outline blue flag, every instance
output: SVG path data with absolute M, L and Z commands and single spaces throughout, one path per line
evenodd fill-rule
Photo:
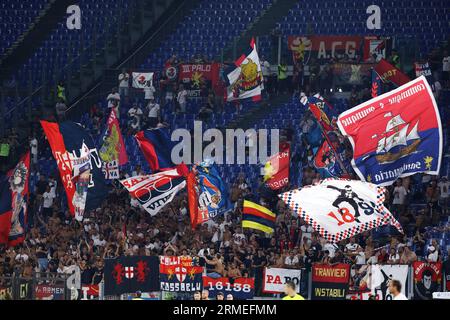
M 151 170 L 154 172 L 175 167 L 175 164 L 171 160 L 171 153 L 174 143 L 171 139 L 168 130 L 164 128 L 155 129 L 142 131 L 138 132 L 135 137 L 143 153 L 145 158 L 149 164 Z
M 198 173 L 198 185 L 200 190 L 199 199 L 199 206 L 202 211 L 207 210 L 209 217 L 213 218 L 230 210 L 232 206 L 228 196 L 228 188 L 219 175 L 217 167 L 213 164 L 208 164 L 202 163 L 197 167 Z

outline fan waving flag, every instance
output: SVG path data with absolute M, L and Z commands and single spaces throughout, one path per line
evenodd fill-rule
M 226 71 L 227 91 L 226 101 L 231 101 L 250 98 L 254 101 L 258 101 L 261 100 L 261 93 L 263 89 L 263 77 L 259 57 L 256 49 L 256 45 L 254 39 L 252 39 L 250 45 L 250 49 L 248 53 L 243 55 L 235 61 L 235 66 Z
M 249 228 L 259 230 L 265 233 L 269 234 L 273 233 L 275 229 L 275 225 L 276 215 L 268 209 L 262 206 L 248 200 L 244 200 L 243 207 L 242 228 Z
M 383 225 L 390 224 L 396 227 L 399 232 L 403 233 L 401 226 L 383 204 L 385 196 L 386 189 L 373 184 L 360 181 L 340 179 L 326 179 L 317 184 L 294 190 L 284 193 L 279 196 L 292 210 L 324 238 L 328 241 L 335 243 L 363 232 Z
M 121 184 L 127 189 L 132 197 L 136 198 L 141 206 L 152 216 L 157 214 L 163 207 L 172 201 L 176 194 L 186 186 L 185 178 L 175 169 L 160 172 L 152 175 L 138 176 L 131 177 L 126 179 L 120 180 Z
M 381 59 L 375 67 L 374 69 L 379 76 L 380 76 L 382 81 L 385 82 L 392 82 L 394 85 L 399 86 L 403 85 L 409 82 L 410 80 L 408 76 L 384 59 Z
M 106 179 L 119 179 L 119 165 L 123 165 L 127 163 L 128 159 L 124 143 L 119 124 L 114 108 L 111 108 L 111 112 L 109 117 L 107 121 L 107 125 L 104 133 L 102 137 L 102 145 L 99 151 L 99 155 L 103 162 L 103 170 Z
M 26 229 L 27 217 L 27 206 L 29 190 L 28 188 L 30 169 L 30 154 L 28 151 L 20 160 L 16 166 L 5 175 L 0 175 L 0 243 L 6 244 L 10 247 L 16 246 L 24 241 Z
M 58 167 L 63 185 L 66 191 L 69 209 L 71 213 L 76 219 L 81 220 L 85 211 L 94 209 L 98 207 L 107 195 L 108 191 L 102 168 L 102 162 L 100 157 L 91 137 L 82 126 L 76 123 L 68 121 L 59 124 L 53 122 L 41 121 L 41 124 L 48 140 Z
M 175 166 L 171 160 L 171 152 L 174 144 L 171 140 L 170 136 L 167 129 L 163 128 L 158 128 L 160 129 L 155 129 L 142 131 L 138 132 L 135 136 L 140 148 L 143 153 L 145 158 L 149 164 L 151 170 L 154 172 L 166 169 L 172 168 Z
M 190 218 L 191 225 L 192 229 L 195 229 L 197 225 L 207 221 L 209 217 L 207 210 L 201 210 L 199 203 L 199 189 L 196 172 L 192 171 L 188 173 L 186 178 L 187 188 L 188 203 Z
M 443 139 L 440 116 L 433 94 L 424 76 L 422 76 L 392 91 L 372 99 L 341 114 L 338 119 L 338 125 L 341 133 L 349 138 L 353 148 L 352 166 L 362 181 L 372 182 L 379 185 L 391 185 L 397 178 L 411 175 L 420 172 L 437 175 L 441 164 Z

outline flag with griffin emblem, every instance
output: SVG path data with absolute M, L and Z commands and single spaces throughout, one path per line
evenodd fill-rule
M 261 93 L 263 89 L 263 77 L 259 57 L 256 48 L 255 40 L 252 38 L 250 45 L 250 49 L 248 53 L 243 55 L 235 61 L 235 65 L 226 71 L 227 88 L 226 101 L 231 101 L 250 98 L 254 101 L 258 101 L 261 100 Z
M 119 165 L 123 165 L 127 163 L 128 159 L 123 138 L 121 132 L 119 122 L 116 115 L 114 108 L 111 108 L 111 112 L 109 117 L 107 121 L 107 125 L 101 139 L 102 145 L 99 151 L 99 155 L 103 162 L 103 170 L 106 179 L 119 179 Z
M 125 293 L 134 293 L 137 291 L 147 292 L 158 291 L 160 283 L 159 274 L 159 256 L 121 256 L 114 259 L 105 259 L 104 276 L 104 295 L 119 295 Z
M 424 76 L 422 76 L 394 90 L 372 99 L 342 113 L 338 119 L 338 126 L 342 134 L 348 137 L 353 147 L 353 154 L 352 165 L 361 180 L 371 182 L 380 185 L 389 185 L 399 178 L 422 172 L 434 175 L 439 174 L 442 157 L 443 140 L 442 127 L 438 108 L 430 87 Z

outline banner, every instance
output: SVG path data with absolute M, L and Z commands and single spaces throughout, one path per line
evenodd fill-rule
M 275 190 L 281 189 L 289 184 L 289 178 L 290 156 L 290 143 L 282 143 L 280 147 L 280 151 L 274 155 L 270 157 L 264 166 L 264 182 L 270 189 Z
M 240 58 L 235 61 L 235 66 L 226 71 L 227 89 L 226 101 L 233 101 L 235 100 L 252 98 L 253 101 L 257 101 L 261 100 L 261 93 L 263 89 L 263 77 L 259 57 L 256 49 L 256 45 L 253 37 L 250 44 L 250 50 L 247 54 L 243 54 Z
M 147 292 L 159 290 L 159 256 L 121 256 L 115 259 L 105 259 L 104 276 L 104 295 L 119 295 L 125 293 L 134 293 L 137 291 L 143 291 Z
M 408 76 L 387 61 L 383 59 L 382 59 L 377 63 L 379 64 L 375 65 L 374 69 L 378 74 L 381 78 L 383 82 L 391 82 L 397 86 L 401 86 L 409 82 L 410 80 Z
M 152 175 L 136 176 L 120 180 L 120 182 L 129 192 L 131 197 L 137 199 L 139 203 L 150 215 L 154 216 L 166 205 L 172 201 L 176 194 L 186 186 L 186 182 L 176 169 L 170 169 L 172 170 L 163 171 Z
M 413 263 L 414 281 L 414 298 L 420 300 L 433 300 L 433 292 L 438 292 L 442 291 L 442 262 L 431 263 L 420 261 L 416 261 Z
M 78 295 L 79 300 L 99 300 L 100 290 L 98 285 L 92 284 L 94 285 L 82 285 L 80 290 L 79 291 L 79 297 Z
M 160 256 L 160 291 L 179 292 L 193 292 L 202 290 L 202 278 L 203 268 L 195 264 L 192 257 L 174 256 Z
M 336 53 L 348 55 L 351 58 L 355 58 L 360 50 L 364 39 L 360 36 L 333 36 L 322 35 L 318 36 L 288 36 L 288 48 L 293 51 L 293 55 L 296 60 L 302 60 L 307 61 L 311 58 L 318 59 L 328 59 L 332 57 L 336 57 Z
M 367 82 L 371 77 L 371 70 L 374 66 L 374 64 L 366 63 L 335 63 L 332 65 L 333 83 L 336 85 L 344 85 L 348 84 L 355 85 L 361 85 Z
M 343 135 L 348 136 L 353 148 L 352 166 L 361 180 L 371 182 L 382 186 L 389 185 L 399 178 L 422 172 L 435 175 L 439 173 L 442 156 L 442 148 L 443 140 L 441 124 L 438 108 L 431 90 L 425 78 L 422 76 L 401 87 L 370 100 L 342 113 L 338 119 L 338 127 Z
M 402 288 L 401 292 L 407 297 L 407 287 L 406 289 L 408 274 L 408 265 L 371 265 L 370 268 L 371 268 L 367 274 L 367 282 L 372 295 L 378 296 L 378 300 L 392 300 L 393 296 L 389 292 L 389 286 L 390 280 L 394 279 L 400 281 Z
M 151 87 L 153 84 L 153 79 L 154 73 L 152 72 L 132 72 L 132 84 L 133 88 L 142 89 Z
M 280 293 L 284 293 L 285 285 L 287 281 L 291 281 L 295 283 L 297 293 L 300 293 L 300 287 L 302 272 L 301 270 L 292 269 L 276 268 L 269 268 L 265 267 L 263 275 L 263 286 L 262 291 L 265 293 L 272 293 L 276 294 Z
M 202 90 L 205 88 L 210 89 L 216 87 L 219 80 L 219 63 L 210 63 L 208 64 L 181 64 L 179 67 L 179 81 L 181 82 L 188 93 L 188 97 L 198 97 L 202 96 Z
M 373 61 L 377 62 L 387 57 L 388 48 L 391 43 L 390 38 L 381 38 L 378 36 L 365 36 L 364 39 L 364 49 L 363 60 L 367 62 L 368 61 Z
M 215 164 L 203 162 L 198 166 L 196 168 L 198 172 L 197 177 L 198 177 L 199 197 L 199 214 L 203 216 L 207 213 L 210 218 L 214 218 L 223 214 L 233 208 L 228 196 L 228 188 L 223 181 Z
M 432 75 L 432 72 L 428 62 L 421 63 L 417 62 L 414 63 L 415 73 L 416 77 L 419 77 L 423 75 L 423 76 L 428 77 Z
M 312 281 L 311 300 L 345 300 L 348 288 L 350 265 L 341 263 L 335 265 L 323 264 L 312 264 Z
M 216 278 L 212 278 L 207 276 L 203 276 L 203 289 L 209 291 L 209 296 L 213 298 L 217 296 L 218 293 L 223 293 L 225 298 L 229 294 L 233 295 L 234 300 L 248 300 L 253 299 L 254 293 L 254 278 L 246 278 L 240 277 L 235 279 L 226 277 Z
M 37 284 L 35 288 L 35 299 L 38 300 L 64 300 L 64 294 L 65 286 L 62 284 L 59 285 L 55 284 Z
M 76 123 L 68 121 L 59 124 L 45 121 L 40 121 L 51 148 L 58 167 L 63 185 L 66 191 L 69 209 L 72 215 L 81 221 L 85 211 L 94 209 L 101 205 L 108 192 L 106 183 L 102 170 L 102 162 L 97 150 L 90 136 L 82 126 Z
M 363 232 L 383 225 L 390 224 L 396 227 L 399 231 L 403 233 L 401 226 L 383 204 L 386 191 L 384 187 L 379 187 L 373 184 L 355 180 L 337 179 L 326 179 L 315 185 L 307 186 L 301 189 L 294 190 L 278 195 L 292 210 L 316 231 L 329 242 L 336 243 L 344 239 L 352 237 Z
M 106 128 L 101 139 L 102 145 L 99 151 L 99 155 L 103 162 L 102 170 L 105 175 L 105 179 L 119 179 L 119 165 L 123 165 L 127 163 L 128 159 L 123 138 L 121 132 L 119 123 L 114 108 L 111 108 L 111 112 L 107 121 Z
M 27 207 L 29 191 L 30 157 L 30 152 L 28 152 L 22 157 L 14 168 L 7 172 L 6 176 L 0 175 L 0 244 L 7 244 L 9 248 L 20 244 L 24 241 L 26 233 L 28 212 Z

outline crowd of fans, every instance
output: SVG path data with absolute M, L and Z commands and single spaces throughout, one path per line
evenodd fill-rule
M 198 257 L 208 276 L 255 277 L 256 296 L 260 295 L 264 267 L 301 268 L 310 269 L 312 264 L 317 262 L 333 264 L 343 262 L 359 265 L 375 263 L 399 264 L 422 260 L 433 262 L 445 260 L 446 248 L 442 248 L 436 239 L 431 239 L 431 231 L 450 232 L 450 224 L 440 223 L 449 219 L 449 183 L 446 176 L 417 175 L 400 179 L 387 189 L 386 204 L 405 229 L 405 235 L 391 232 L 369 231 L 336 244 L 329 243 L 284 205 L 282 201 L 265 189 L 262 180 L 257 189 L 252 189 L 243 171 L 229 187 L 230 200 L 235 207 L 223 216 L 207 222 L 194 231 L 190 226 L 186 192 L 181 192 L 155 216 L 150 216 L 131 199 L 128 193 L 117 181 L 113 182 L 108 198 L 101 207 L 86 214 L 83 222 L 75 221 L 68 212 L 63 188 L 58 173 L 39 172 L 38 154 L 49 153 L 49 148 L 36 131 L 30 140 L 33 169 L 31 173 L 32 186 L 28 207 L 28 230 L 25 242 L 18 247 L 0 248 L 0 275 L 9 276 L 14 275 L 29 279 L 36 273 L 64 273 L 74 265 L 81 267 L 81 284 L 98 284 L 103 278 L 104 260 L 122 255 L 185 255 Z M 118 89 L 114 88 L 107 98 L 108 108 L 115 108 L 120 114 L 121 101 L 128 101 L 127 128 L 121 131 L 130 136 L 141 129 L 166 125 L 160 111 L 176 100 L 174 112 L 186 112 L 187 93 L 183 85 L 169 84 L 163 76 L 160 80 L 158 89 L 152 86 L 143 93 L 145 108 L 131 101 L 129 90 L 129 75 L 124 69 L 119 76 Z M 271 235 L 241 228 L 242 204 L 244 199 L 253 200 L 272 209 L 277 215 L 275 232 Z M 302 153 L 293 155 L 302 171 L 302 185 L 309 185 L 322 178 L 312 164 L 313 154 L 306 140 L 301 138 L 295 141 L 302 144 Z M 300 123 L 294 123 L 286 130 L 288 139 L 308 134 L 313 117 L 306 112 Z M 198 117 L 204 117 L 223 108 L 213 91 L 204 95 L 205 105 Z M 89 111 L 93 132 L 99 135 L 106 115 L 103 109 L 94 104 Z M 9 152 L 13 153 L 18 142 L 16 132 L 13 128 L 6 140 L 9 145 Z M 298 91 L 317 85 L 302 75 Z M 352 94 L 353 104 L 368 98 L 354 90 Z M 269 75 L 270 64 L 262 58 L 263 72 Z M 284 86 L 273 87 L 269 84 L 268 92 L 275 95 Z M 180 63 L 175 56 L 167 62 L 166 67 Z M 130 175 L 138 175 L 142 170 L 138 165 Z M 194 57 L 193 62 L 204 62 L 203 57 Z M 343 153 L 351 158 L 351 146 Z M 268 79 L 283 84 L 286 79 L 280 79 Z M 64 113 L 56 114 L 59 119 L 64 119 Z M 61 95 L 59 103 L 65 103 Z M 123 171 L 121 177 L 129 176 Z M 60 104 L 56 111 L 63 110 Z M 42 142 L 38 151 L 38 140 Z

